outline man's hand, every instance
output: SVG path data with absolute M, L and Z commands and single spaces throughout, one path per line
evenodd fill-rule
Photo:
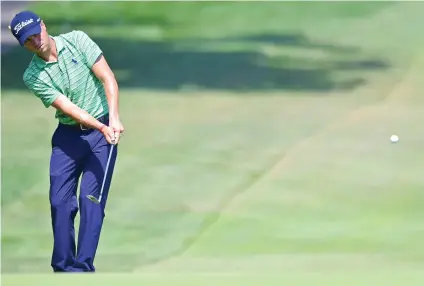
M 119 118 L 120 117 L 112 116 L 112 114 L 109 118 L 109 126 L 113 132 L 115 139 L 115 144 L 118 144 L 121 134 L 124 130 L 124 128 Z
M 118 142 L 115 137 L 114 132 L 110 126 L 103 125 L 100 129 L 100 130 L 105 138 L 109 144 L 117 144 Z

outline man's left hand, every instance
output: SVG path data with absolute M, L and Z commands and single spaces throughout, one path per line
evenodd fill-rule
M 124 128 L 123 125 L 120 120 L 119 117 L 115 116 L 110 116 L 109 121 L 109 127 L 113 130 L 115 137 L 115 144 L 118 144 L 121 134 L 122 133 L 124 132 Z

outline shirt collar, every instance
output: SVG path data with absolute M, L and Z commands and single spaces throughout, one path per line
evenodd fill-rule
M 64 40 L 59 37 L 48 36 L 55 41 L 57 52 L 58 58 L 60 53 L 65 47 L 63 41 Z M 49 62 L 47 62 L 42 59 L 37 55 L 33 55 L 35 56 L 33 58 L 38 67 L 42 68 L 49 64 Z

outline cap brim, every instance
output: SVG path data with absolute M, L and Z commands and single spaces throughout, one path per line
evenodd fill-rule
M 41 25 L 39 24 L 33 27 L 22 35 L 19 39 L 19 42 L 21 46 L 23 46 L 25 42 L 29 37 L 33 35 L 40 34 L 41 32 Z

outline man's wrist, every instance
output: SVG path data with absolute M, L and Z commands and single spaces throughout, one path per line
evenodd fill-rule
M 98 128 L 99 131 L 103 132 L 103 131 L 107 126 L 105 124 L 101 123 L 100 124 Z
M 109 116 L 109 118 L 115 119 L 119 119 L 119 114 L 116 112 L 112 113 L 110 113 Z

